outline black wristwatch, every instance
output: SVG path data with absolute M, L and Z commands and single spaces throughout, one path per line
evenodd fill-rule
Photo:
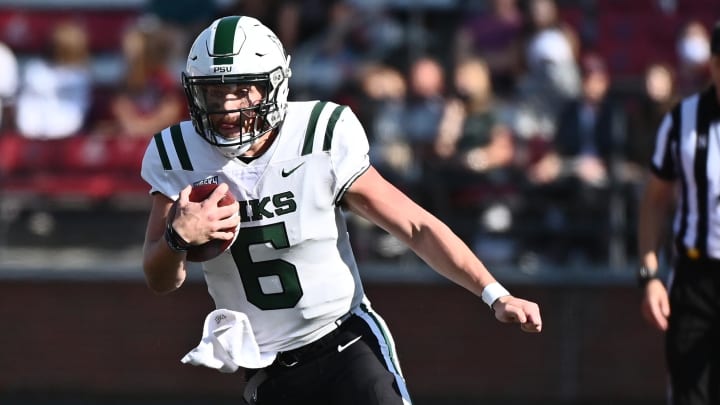
M 659 279 L 657 270 L 652 270 L 645 266 L 641 266 L 638 271 L 637 276 L 638 287 L 644 288 L 651 280 L 655 279 Z

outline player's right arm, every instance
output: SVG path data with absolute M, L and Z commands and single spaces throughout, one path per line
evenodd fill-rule
M 167 243 L 164 237 L 168 216 L 177 191 L 187 184 L 188 179 L 178 176 L 167 176 L 172 172 L 168 170 L 167 163 L 163 161 L 162 156 L 173 156 L 177 153 L 172 148 L 173 143 L 170 139 L 170 127 L 155 135 L 149 144 L 142 161 L 141 177 L 151 186 L 152 204 L 146 227 L 145 239 L 143 246 L 143 269 L 148 287 L 153 291 L 160 294 L 170 292 L 180 287 L 184 281 L 186 276 L 184 259 L 186 254 L 173 251 Z
M 143 269 L 148 287 L 153 291 L 161 294 L 173 291 L 181 286 L 186 277 L 185 258 L 186 254 L 173 251 L 165 241 L 164 236 L 168 215 L 173 203 L 171 199 L 156 191 L 152 198 L 152 206 L 147 224 L 143 252 Z

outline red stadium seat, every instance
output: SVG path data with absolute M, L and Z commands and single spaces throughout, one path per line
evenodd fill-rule
M 101 200 L 129 194 L 146 194 L 149 188 L 140 177 L 141 162 L 148 140 L 140 138 L 108 138 L 80 136 L 57 140 L 32 140 L 13 134 L 1 134 L 0 139 L 0 189 L 4 195 L 14 194 L 28 197 L 59 198 L 73 197 L 88 200 Z
M 6 8 L 0 7 L 0 40 L 10 46 L 17 53 L 39 53 L 45 51 L 49 37 L 55 25 L 59 22 L 69 20 L 74 20 L 79 22 L 87 28 L 90 48 L 91 52 L 119 52 L 121 45 L 121 38 L 126 28 L 133 24 L 138 16 L 139 11 L 133 8 L 113 9 L 36 9 Z

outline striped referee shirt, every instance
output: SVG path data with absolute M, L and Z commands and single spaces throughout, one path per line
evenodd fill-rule
M 657 134 L 656 142 L 650 169 L 660 178 L 671 181 L 680 180 L 680 193 L 673 224 L 674 242 L 678 252 L 683 252 L 692 258 L 708 257 L 720 260 L 720 106 L 717 99 L 715 86 L 711 87 L 684 99 L 664 117 Z

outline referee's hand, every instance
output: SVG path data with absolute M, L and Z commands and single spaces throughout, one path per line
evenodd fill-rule
M 660 280 L 655 279 L 648 282 L 645 288 L 641 308 L 641 312 L 646 321 L 652 326 L 662 331 L 666 331 L 668 327 L 668 319 L 670 312 L 669 298 L 666 288 Z
M 522 331 L 532 333 L 539 333 L 542 329 L 542 322 L 539 307 L 536 303 L 511 296 L 506 296 L 498 299 L 493 305 L 496 319 L 505 323 L 519 323 Z

